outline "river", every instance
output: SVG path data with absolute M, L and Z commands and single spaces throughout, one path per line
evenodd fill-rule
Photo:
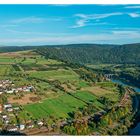
M 140 121 L 134 128 L 129 130 L 129 134 L 127 135 L 140 135 Z M 119 80 L 113 80 L 115 79 L 111 80 L 112 82 L 123 85 L 124 86 L 129 86 L 133 87 L 133 88 L 136 92 L 140 93 L 140 88 L 134 87 L 123 82 Z
M 127 86 L 131 86 L 135 91 L 140 93 L 140 88 L 134 87 L 129 84 L 127 84 L 119 80 L 113 80 L 115 79 L 111 80 L 113 83 L 122 84 L 120 85 Z

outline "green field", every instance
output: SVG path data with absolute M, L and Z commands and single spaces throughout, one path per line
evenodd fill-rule
M 39 71 L 35 72 L 37 71 L 29 73 L 30 76 L 33 77 L 45 79 L 50 79 L 63 81 L 70 80 L 78 80 L 79 77 L 78 76 L 75 72 L 71 70 L 60 69 L 58 70 L 44 71 Z
M 11 64 L 15 62 L 15 59 L 10 57 L 1 57 L 0 55 L 0 63 L 6 63 L 10 64 L 11 62 Z
M 79 80 L 78 84 L 76 85 L 81 88 L 84 87 L 88 87 L 89 85 L 89 83 L 83 80 Z
M 11 66 L 13 65 L 0 65 L 0 76 L 6 76 L 10 74 L 10 72 L 14 70 L 15 69 Z
M 67 113 L 74 111 L 79 107 L 83 107 L 85 104 L 85 103 L 74 98 L 69 95 L 65 94 L 67 95 L 63 95 L 53 99 L 47 99 L 43 101 L 41 102 L 43 103 L 39 103 L 27 105 L 24 106 L 25 110 L 26 110 L 32 114 L 35 118 L 40 118 L 50 116 L 50 115 L 58 118 L 59 117 L 68 117 L 68 114 Z
M 79 107 L 83 107 L 87 104 L 82 101 L 83 100 L 87 102 L 90 103 L 91 101 L 95 104 L 93 105 L 97 105 L 97 107 L 102 107 L 102 104 L 98 102 L 96 96 L 95 96 L 88 92 L 78 92 L 74 95 L 82 99 L 80 100 L 73 97 L 67 94 L 63 95 L 53 99 L 49 99 L 42 101 L 42 103 L 31 104 L 29 105 L 25 105 L 24 108 L 34 116 L 32 117 L 38 118 L 50 116 L 53 116 L 57 118 L 60 117 L 69 117 L 68 113 L 78 110 Z
M 43 64 L 52 65 L 56 65 L 63 64 L 63 62 L 51 59 L 47 59 L 47 60 L 43 57 L 39 57 L 41 58 L 38 58 L 37 64 Z
M 75 97 L 76 96 L 85 101 L 91 103 L 93 103 L 95 106 L 101 108 L 99 107 L 103 107 L 103 105 L 99 102 L 97 100 L 98 98 L 94 95 L 91 93 L 87 91 L 78 91 L 75 93 Z

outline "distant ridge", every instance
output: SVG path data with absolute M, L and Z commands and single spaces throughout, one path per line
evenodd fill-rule
M 37 52 L 46 56 L 46 58 L 53 58 L 76 63 L 85 64 L 105 63 L 121 63 L 125 64 L 129 63 L 140 64 L 140 43 L 134 43 L 132 44 L 117 45 L 111 44 L 77 44 L 57 45 L 50 45 L 30 46 L 10 46 L 0 47 L 0 52 L 11 52 L 18 51 L 33 50 L 33 49 L 37 51 Z
M 57 46 L 42 48 L 37 49 L 38 52 L 46 56 L 46 58 L 52 58 L 61 60 L 66 61 L 73 62 L 71 63 L 90 64 L 104 63 L 121 64 L 140 64 L 140 43 L 136 43 L 134 44 L 115 45 L 111 45 L 103 44 L 104 45 L 96 44 L 79 44 L 67 45 L 63 45 L 60 47 L 59 45 Z

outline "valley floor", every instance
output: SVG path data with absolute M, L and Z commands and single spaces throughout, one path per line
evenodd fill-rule
M 136 95 L 130 88 L 128 93 L 128 89 L 121 86 L 110 81 L 103 75 L 94 72 L 84 67 L 70 64 L 58 60 L 52 59 L 47 59 L 43 56 L 31 50 L 32 51 L 27 51 L 8 53 L 1 53 L 0 56 L 0 116 L 0 127 L 2 130 L 13 131 L 18 131 L 27 135 L 114 135 L 115 131 L 120 135 L 125 134 L 127 130 L 131 125 L 130 121 L 133 119 L 133 115 L 132 102 L 131 96 Z

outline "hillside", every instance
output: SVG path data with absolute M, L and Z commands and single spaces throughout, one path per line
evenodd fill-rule
M 34 49 L 41 54 L 42 54 L 48 58 L 53 58 L 74 63 L 87 64 L 92 64 L 105 63 L 116 64 L 120 63 L 123 64 L 128 63 L 140 64 L 140 43 L 136 43 L 138 44 L 132 44 L 118 45 L 114 45 L 102 44 L 104 45 L 96 44 L 80 44 L 60 45 L 52 45 L 32 46 L 14 46 L 0 47 L 0 53 L 5 52 L 9 52 L 22 51 Z
M 121 64 L 128 63 L 133 63 L 140 64 L 140 44 L 136 44 L 120 45 L 121 46 L 113 45 L 106 45 L 84 44 L 78 45 L 79 44 L 75 45 L 57 46 L 50 47 L 40 48 L 36 51 L 46 56 L 46 58 L 54 58 L 66 61 L 83 64 L 108 63 L 116 63 L 114 64 L 123 63 Z

